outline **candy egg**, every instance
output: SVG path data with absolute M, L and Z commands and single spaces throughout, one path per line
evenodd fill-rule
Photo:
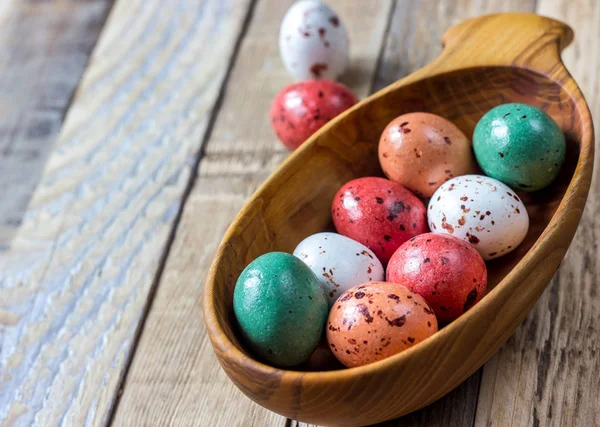
M 344 368 L 332 352 L 325 338 L 323 337 L 322 341 L 305 362 L 294 368 L 298 370 L 315 371 L 322 371 L 342 369 Z
M 387 267 L 386 280 L 401 284 L 422 296 L 434 311 L 439 321 L 445 323 L 453 321 L 477 303 L 484 295 L 487 285 L 487 269 L 482 258 L 474 247 L 462 240 L 446 234 L 426 233 L 412 238 L 401 246 L 393 255 Z
M 341 295 L 332 308 L 328 317 L 326 333 L 330 348 L 339 361 L 348 367 L 355 367 L 378 361 L 398 353 L 417 344 L 435 333 L 438 329 L 437 319 L 425 300 L 419 295 L 396 283 L 380 282 L 372 282 L 354 288 Z
M 374 252 L 379 260 L 385 265 L 398 247 L 407 240 L 414 236 L 428 231 L 427 226 L 426 211 L 422 202 L 412 193 L 401 185 L 383 178 L 371 177 L 366 177 L 353 180 L 342 186 L 335 196 L 332 205 L 332 216 L 334 224 L 338 232 L 365 245 Z
M 529 227 L 529 217 L 524 204 L 514 191 L 504 184 L 492 178 L 478 175 L 468 175 L 451 179 L 442 185 L 434 194 L 429 202 L 428 213 L 429 226 L 433 232 L 450 234 L 467 241 L 473 245 L 485 261 L 507 254 L 513 250 L 522 242 L 526 235 Z
M 334 80 L 344 72 L 349 59 L 349 43 L 346 31 L 336 12 L 326 5 L 317 0 L 305 0 L 294 3 L 287 12 L 281 24 L 279 38 L 279 49 L 283 62 L 289 73 L 299 80 L 324 78 Z
M 243 271 L 238 279 L 234 290 L 233 303 L 234 312 L 240 328 L 241 334 L 247 344 L 260 358 L 278 366 L 293 366 L 307 360 L 319 342 L 327 316 L 328 310 L 327 300 L 316 276 L 302 261 L 290 254 L 279 252 L 272 252 L 261 256 L 249 264 Z
M 270 113 L 271 124 L 278 138 L 289 149 L 294 150 L 326 123 L 359 101 L 351 90 L 341 84 L 326 80 L 310 80 L 289 85 L 278 93 L 271 106 Z
M 367 282 L 384 280 L 384 268 L 373 252 L 365 246 L 347 237 L 334 233 L 325 232 L 312 235 L 302 241 L 296 248 L 293 254 L 306 263 L 317 276 L 328 298 L 330 306 L 344 292 L 351 288 Z
M 514 103 L 495 107 L 483 116 L 476 126 L 473 137 L 474 150 L 478 162 L 486 174 L 518 190 L 535 191 L 548 186 L 557 176 L 564 161 L 566 149 L 565 138 L 558 124 L 545 112 L 530 105 Z
M 382 133 L 379 143 L 379 158 L 382 169 L 388 178 L 403 185 L 421 197 L 430 197 L 441 184 L 453 177 L 476 172 L 476 164 L 472 153 L 470 141 L 454 124 L 442 117 L 430 113 L 416 112 L 402 115 L 391 121 Z

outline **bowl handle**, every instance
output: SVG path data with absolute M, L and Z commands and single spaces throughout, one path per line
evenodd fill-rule
M 514 66 L 535 71 L 554 79 L 564 75 L 565 69 L 560 57 L 561 51 L 573 41 L 573 30 L 567 25 L 559 21 L 534 14 L 520 13 L 504 13 L 483 16 L 465 21 L 449 29 L 444 35 L 442 41 L 444 49 L 439 58 L 427 67 L 427 74 L 436 74 L 461 69 L 482 66 Z

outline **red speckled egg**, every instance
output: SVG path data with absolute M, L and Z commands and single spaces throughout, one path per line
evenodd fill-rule
M 358 102 L 357 98 L 352 91 L 342 84 L 326 80 L 308 80 L 287 86 L 277 94 L 271 106 L 270 113 L 271 124 L 279 140 L 290 150 L 294 150 L 298 147 L 315 132 L 329 121 Z
M 385 265 L 398 247 L 413 236 L 427 232 L 426 208 L 420 200 L 412 193 L 401 185 L 383 178 L 371 177 L 366 177 L 353 180 L 345 184 L 335 195 L 332 205 L 332 216 L 334 224 L 338 232 L 363 244 L 373 251 L 381 262 Z
M 471 143 L 465 135 L 452 123 L 444 118 L 434 114 L 417 112 L 402 115 L 391 121 L 382 134 L 379 143 L 379 158 L 382 169 L 390 179 L 403 185 L 421 197 L 431 197 L 437 188 L 452 177 L 476 172 L 476 163 L 472 152 Z
M 425 300 L 419 295 L 399 284 L 386 282 L 370 282 L 347 291 L 341 295 L 332 308 L 329 315 L 326 332 L 330 348 L 339 361 L 348 367 L 356 367 L 387 358 L 417 344 L 435 333 L 438 329 L 437 319 Z
M 445 323 L 451 322 L 467 311 L 483 297 L 487 286 L 487 271 L 485 263 L 475 248 L 465 241 L 449 235 L 430 233 L 426 233 L 412 238 L 400 247 L 393 255 L 387 267 L 387 280 L 401 284 L 422 296 L 431 306 L 440 322 Z

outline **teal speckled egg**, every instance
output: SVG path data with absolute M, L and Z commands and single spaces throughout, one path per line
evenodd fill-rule
M 486 113 L 476 126 L 473 137 L 473 147 L 477 161 L 486 174 L 510 186 L 516 190 L 535 191 L 547 186 L 557 177 L 564 160 L 566 148 L 565 138 L 558 124 L 547 114 L 538 108 L 526 104 L 512 103 L 498 106 Z
M 325 294 L 317 278 L 307 265 L 291 254 L 280 252 L 273 252 L 260 256 L 247 266 L 238 279 L 234 290 L 233 307 L 243 338 L 248 345 L 261 359 L 282 367 L 293 366 L 307 360 L 320 341 L 328 313 L 328 305 Z

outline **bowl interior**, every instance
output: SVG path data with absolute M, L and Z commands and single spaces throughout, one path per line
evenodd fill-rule
M 580 151 L 581 116 L 576 104 L 560 84 L 532 71 L 508 67 L 487 67 L 466 69 L 421 80 L 368 99 L 347 114 L 334 121 L 315 136 L 310 144 L 297 152 L 265 184 L 252 198 L 237 218 L 221 248 L 219 262 L 216 266 L 213 303 L 222 330 L 234 344 L 251 357 L 238 340 L 232 306 L 233 290 L 238 276 L 248 263 L 264 253 L 277 250 L 291 252 L 300 241 L 309 235 L 331 227 L 330 208 L 332 200 L 339 187 L 349 180 L 365 176 L 382 176 L 377 154 L 378 138 L 388 122 L 400 114 L 418 111 L 435 113 L 453 122 L 471 139 L 476 122 L 489 110 L 502 103 L 521 102 L 536 106 L 550 114 L 564 132 L 567 142 L 567 157 L 560 175 L 550 187 L 535 193 L 518 193 L 526 205 L 530 218 L 530 229 L 524 242 L 510 254 L 487 263 L 489 276 L 488 292 L 496 286 L 534 244 L 553 216 L 573 175 Z

